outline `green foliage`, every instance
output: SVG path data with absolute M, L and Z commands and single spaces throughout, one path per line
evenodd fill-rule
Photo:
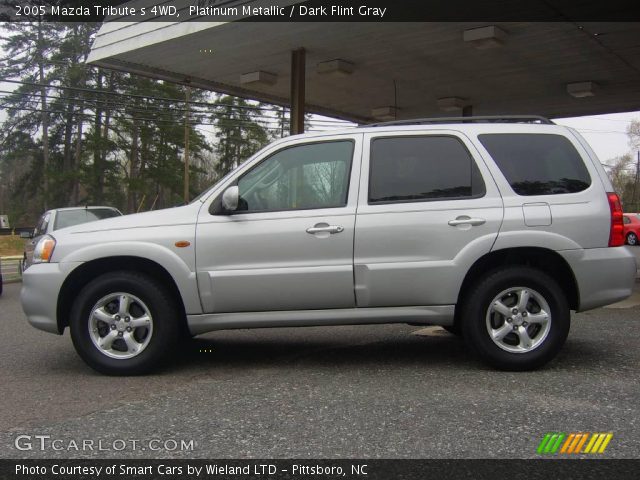
M 218 171 L 223 175 L 234 169 L 241 163 L 267 144 L 272 140 L 266 127 L 260 123 L 259 116 L 255 110 L 249 109 L 250 105 L 246 100 L 240 98 L 228 96 L 223 96 L 217 99 L 213 117 L 217 130 L 216 134 L 217 142 L 215 148 L 218 159 Z
M 7 113 L 0 127 L 0 212 L 9 213 L 11 224 L 33 224 L 44 209 L 87 204 L 113 205 L 127 212 L 172 206 L 182 203 L 185 149 L 185 119 L 189 109 L 187 126 L 190 148 L 190 193 L 192 197 L 226 171 L 270 141 L 271 137 L 259 123 L 259 116 L 247 101 L 231 97 L 221 97 L 213 108 L 207 107 L 213 95 L 209 92 L 191 88 L 190 92 L 191 108 L 186 108 L 186 87 L 86 65 L 91 43 L 99 24 L 34 22 L 8 23 L 2 45 L 7 57 L 0 59 L 0 77 L 20 82 L 13 92 L 2 94 L 2 105 Z M 210 122 L 212 112 L 219 129 L 206 136 L 198 127 L 203 121 Z

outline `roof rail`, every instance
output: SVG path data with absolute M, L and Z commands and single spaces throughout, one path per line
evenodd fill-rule
M 458 123 L 523 123 L 546 124 L 552 125 L 555 123 L 545 117 L 533 115 L 505 115 L 503 116 L 480 116 L 424 118 L 399 120 L 361 125 L 361 127 L 374 127 L 383 126 L 406 125 L 435 124 Z

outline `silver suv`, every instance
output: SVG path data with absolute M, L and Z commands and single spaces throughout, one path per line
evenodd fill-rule
M 28 319 L 34 327 L 60 335 L 68 325 L 76 351 L 93 368 L 106 374 L 140 374 L 159 364 L 182 337 L 221 329 L 391 323 L 440 325 L 464 338 L 483 360 L 500 369 L 521 370 L 538 368 L 556 356 L 569 333 L 570 311 L 584 311 L 624 299 L 631 294 L 636 271 L 634 256 L 624 247 L 621 203 L 594 152 L 577 132 L 539 117 L 469 117 L 395 122 L 333 132 L 287 137 L 267 146 L 187 206 L 82 224 L 42 236 L 35 248 L 33 264 L 24 272 L 21 300 Z

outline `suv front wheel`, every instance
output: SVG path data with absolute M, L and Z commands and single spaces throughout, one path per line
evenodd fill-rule
M 545 364 L 556 356 L 566 340 L 570 326 L 570 312 L 566 297 L 557 282 L 544 272 L 530 267 L 519 266 L 500 269 L 492 272 L 485 278 L 478 281 L 464 301 L 461 322 L 462 331 L 466 341 L 477 351 L 483 360 L 499 369 L 517 371 L 535 369 Z
M 75 301 L 71 311 L 70 328 L 73 344 L 79 355 L 93 368 L 102 373 L 116 375 L 132 375 L 145 373 L 158 365 L 175 345 L 180 337 L 180 314 L 169 292 L 157 281 L 146 275 L 132 272 L 120 271 L 105 274 L 95 279 L 82 289 Z

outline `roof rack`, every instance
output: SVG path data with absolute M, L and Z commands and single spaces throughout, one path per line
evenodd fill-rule
M 528 123 L 553 125 L 555 123 L 545 117 L 533 115 L 506 115 L 502 116 L 478 116 L 456 117 L 421 118 L 415 119 L 399 120 L 361 125 L 361 127 L 374 127 L 383 126 L 406 125 L 435 124 L 458 123 Z

